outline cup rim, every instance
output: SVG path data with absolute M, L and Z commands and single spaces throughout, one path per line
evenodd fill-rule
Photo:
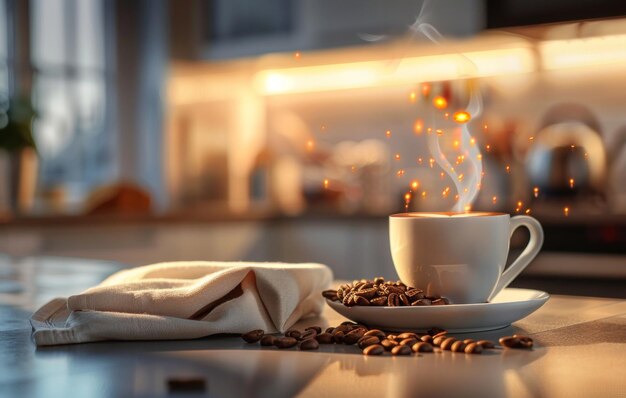
M 407 212 L 390 214 L 389 219 L 427 219 L 431 220 L 438 219 L 468 219 L 488 217 L 493 217 L 510 216 L 509 213 L 485 211 L 456 212 L 438 212 L 434 211 L 430 212 L 423 211 L 425 212 Z M 434 217 L 424 216 L 424 214 L 437 215 Z M 474 214 L 474 216 L 463 216 L 467 214 Z

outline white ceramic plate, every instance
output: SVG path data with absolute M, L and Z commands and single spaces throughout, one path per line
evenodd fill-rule
M 508 288 L 502 290 L 490 303 L 464 304 L 458 304 L 435 306 L 397 307 L 366 307 L 362 306 L 346 307 L 340 302 L 326 301 L 336 312 L 353 321 L 363 323 L 369 326 L 389 330 L 415 330 L 424 331 L 433 327 L 443 328 L 451 332 L 471 332 L 491 330 L 505 327 L 531 314 L 543 305 L 549 298 L 549 294 L 542 291 L 526 289 Z

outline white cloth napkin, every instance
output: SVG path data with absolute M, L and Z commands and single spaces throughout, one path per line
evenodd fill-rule
M 309 263 L 304 264 L 227 262 L 173 262 L 144 266 L 115 273 L 100 284 L 78 295 L 51 300 L 32 315 L 33 341 L 38 346 L 79 343 L 109 340 L 146 340 L 191 339 L 219 333 L 243 333 L 255 329 L 262 329 L 268 333 L 285 331 L 302 317 L 319 314 L 325 304 L 320 292 L 329 286 L 332 280 L 332 271 L 326 265 Z

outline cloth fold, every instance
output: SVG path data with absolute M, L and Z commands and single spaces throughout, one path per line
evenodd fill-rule
M 117 272 L 98 285 L 78 295 L 52 300 L 34 313 L 31 319 L 33 341 L 38 346 L 91 342 L 107 340 L 144 340 L 193 339 L 219 333 L 243 333 L 255 329 L 262 329 L 269 333 L 285 331 L 302 317 L 321 313 L 324 303 L 320 292 L 328 287 L 332 280 L 332 272 L 326 265 L 312 263 L 292 264 L 281 263 L 215 262 L 170 262 L 150 265 Z

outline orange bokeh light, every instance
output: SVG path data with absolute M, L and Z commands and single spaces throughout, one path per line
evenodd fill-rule
M 464 111 L 459 111 L 454 113 L 453 118 L 455 122 L 460 123 L 466 123 L 470 121 L 471 120 L 471 116 L 468 112 Z
M 436 96 L 433 100 L 433 104 L 435 108 L 440 109 L 444 109 L 448 106 L 448 102 L 445 97 L 440 96 Z

